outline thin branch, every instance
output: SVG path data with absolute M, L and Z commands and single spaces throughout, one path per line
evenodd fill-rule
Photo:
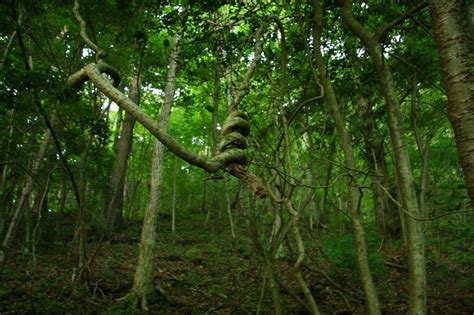
M 411 17 L 419 12 L 425 8 L 428 4 L 428 2 L 424 1 L 422 1 L 422 2 L 415 6 L 411 8 L 403 14 L 393 20 L 381 28 L 376 32 L 375 37 L 376 38 L 378 42 L 383 42 L 388 33 L 397 26 L 402 23 L 408 18 Z
M 451 215 L 460 214 L 473 213 L 474 209 L 466 210 L 453 211 L 446 213 L 433 217 L 417 217 L 408 212 L 388 191 L 382 184 L 378 183 L 375 183 L 380 186 L 387 196 L 402 210 L 406 215 L 415 220 L 420 221 L 433 221 L 443 217 Z
M 15 30 L 10 37 L 6 47 L 5 47 L 1 63 L 0 64 L 0 69 L 3 68 L 6 63 L 6 61 L 8 57 L 9 52 L 10 52 L 14 41 L 17 34 L 17 31 Z

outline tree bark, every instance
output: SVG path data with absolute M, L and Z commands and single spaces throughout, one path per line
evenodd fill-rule
M 474 207 L 474 93 L 474 25 L 467 0 L 430 0 L 429 5 L 436 41 L 440 56 L 443 75 L 448 97 L 448 117 L 453 127 L 459 160 L 462 167 L 466 184 L 472 207 Z
M 176 200 L 177 182 L 178 162 L 176 157 L 174 157 L 173 164 L 173 169 L 172 188 L 172 192 L 171 213 L 171 217 L 172 215 L 171 222 L 171 229 L 174 234 L 176 230 Z

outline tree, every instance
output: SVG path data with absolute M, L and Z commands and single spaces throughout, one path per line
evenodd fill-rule
M 144 218 L 140 242 L 140 250 L 134 278 L 134 283 L 131 291 L 132 299 L 135 299 L 135 303 L 139 303 L 143 310 L 148 310 L 148 300 L 154 291 L 153 280 L 155 250 L 158 210 L 160 207 L 160 200 L 162 189 L 163 167 L 165 148 L 156 138 L 153 143 L 149 196 L 148 202 Z M 178 62 L 180 57 L 182 29 L 177 31 L 177 33 L 174 38 L 174 48 L 170 56 L 170 60 L 166 80 L 164 100 L 160 111 L 159 120 L 159 127 L 166 131 L 169 123 L 174 96 L 176 88 L 176 79 L 178 71 Z
M 133 130 L 135 123 L 135 118 L 126 112 L 120 133 L 120 136 L 117 141 L 116 157 L 111 174 L 109 186 L 109 191 L 106 200 L 106 214 L 112 228 L 120 228 L 123 223 L 123 209 L 124 197 L 125 177 L 127 170 L 127 166 L 128 158 L 132 148 Z M 139 104 L 139 94 L 140 74 L 137 73 L 130 86 L 130 99 L 137 104 Z
M 313 36 L 315 44 L 315 48 L 313 52 L 316 66 L 319 72 L 319 79 L 325 91 L 325 99 L 328 105 L 338 133 L 345 158 L 345 165 L 348 173 L 348 207 L 350 212 L 357 250 L 357 259 L 361 279 L 365 293 L 368 309 L 370 314 L 381 314 L 381 310 L 380 305 L 370 269 L 365 238 L 363 225 L 358 201 L 360 197 L 358 191 L 355 171 L 357 167 L 350 136 L 345 126 L 341 108 L 337 101 L 330 77 L 326 70 L 325 63 L 321 51 L 321 37 L 323 25 L 323 10 L 319 0 L 314 0 L 313 3 L 315 24 L 313 28 Z
M 448 115 L 454 131 L 459 160 L 462 166 L 465 180 L 472 207 L 474 207 L 474 138 L 472 130 L 474 130 L 474 67 L 473 63 L 474 49 L 474 24 L 472 20 L 472 9 L 466 0 L 444 1 L 430 1 L 430 11 L 433 23 L 435 37 L 441 59 L 441 64 L 448 97 Z
M 370 32 L 356 20 L 353 14 L 352 1 L 346 0 L 343 7 L 342 17 L 344 22 L 348 27 L 366 46 L 375 66 L 382 91 L 384 95 L 391 141 L 395 159 L 395 166 L 396 178 L 401 197 L 403 215 L 406 226 L 409 272 L 409 314 L 426 314 L 426 281 L 425 258 L 425 248 L 422 224 L 418 219 L 420 214 L 415 191 L 410 159 L 407 147 L 399 101 L 396 95 L 391 72 L 383 58 L 382 41 L 390 30 L 401 22 L 407 17 L 421 10 L 426 4 L 421 4 L 411 9 L 404 15 L 385 25 L 374 34 Z

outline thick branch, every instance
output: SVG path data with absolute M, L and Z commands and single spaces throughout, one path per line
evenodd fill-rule
M 267 190 L 262 180 L 257 176 L 249 172 L 244 167 L 240 165 L 235 163 L 228 164 L 228 169 L 232 175 L 247 183 L 258 197 L 264 199 L 267 195 Z
M 134 117 L 152 134 L 172 152 L 190 164 L 201 168 L 212 174 L 228 166 L 230 173 L 248 184 L 260 198 L 266 197 L 266 190 L 260 179 L 255 175 L 251 173 L 239 164 L 245 164 L 246 156 L 244 150 L 238 149 L 233 149 L 227 150 L 210 159 L 189 151 L 178 143 L 178 142 L 159 126 L 158 122 L 152 119 L 131 100 L 111 84 L 108 79 L 102 76 L 98 65 L 94 64 L 90 64 L 85 67 L 70 77 L 68 81 L 69 85 L 79 88 L 88 79 L 105 95 L 127 112 Z
M 382 43 L 385 38 L 390 31 L 400 24 L 406 19 L 414 15 L 426 7 L 427 3 L 423 2 L 413 7 L 407 11 L 403 14 L 393 20 L 382 27 L 374 34 L 368 31 L 361 23 L 357 21 L 353 14 L 352 7 L 352 0 L 345 0 L 343 5 L 343 9 L 342 13 L 343 21 L 362 41 L 366 46 L 370 49 L 375 45 Z
M 353 14 L 352 9 L 352 0 L 344 0 L 342 15 L 343 21 L 351 30 L 356 36 L 360 38 L 365 45 L 370 49 L 377 43 L 374 39 L 372 34 L 364 28 L 364 26 L 356 20 Z
M 213 161 L 189 151 L 183 147 L 172 137 L 162 129 L 161 129 L 156 121 L 150 117 L 131 100 L 111 84 L 109 80 L 102 76 L 99 66 L 95 64 L 90 64 L 69 77 L 68 83 L 70 86 L 78 88 L 88 79 L 104 94 L 127 112 L 134 117 L 152 134 L 171 151 L 182 159 L 193 165 L 197 166 L 211 173 L 216 172 L 225 166 L 219 161 Z

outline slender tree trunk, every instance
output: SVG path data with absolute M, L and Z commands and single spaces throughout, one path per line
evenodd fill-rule
M 219 141 L 218 136 L 218 132 L 217 125 L 219 105 L 220 93 L 220 82 L 219 71 L 216 69 L 215 73 L 214 84 L 213 107 L 211 127 L 211 152 L 214 157 L 217 153 L 217 146 Z
M 315 12 L 313 35 L 314 43 L 314 57 L 319 74 L 320 81 L 324 88 L 325 94 L 325 100 L 328 105 L 340 139 L 345 158 L 345 165 L 350 177 L 348 180 L 348 203 L 356 245 L 357 260 L 358 264 L 361 281 L 364 289 L 369 314 L 381 314 L 381 310 L 376 288 L 373 279 L 370 269 L 364 230 L 361 213 L 359 207 L 359 195 L 355 171 L 357 167 L 350 136 L 345 126 L 344 120 L 341 113 L 341 109 L 336 98 L 335 93 L 325 66 L 321 51 L 321 44 L 320 40 L 323 26 L 323 12 L 319 0 L 314 0 L 313 4 Z
M 426 314 L 426 281 L 425 258 L 425 251 L 424 238 L 422 230 L 422 222 L 415 219 L 420 216 L 409 155 L 404 132 L 403 121 L 390 72 L 385 62 L 381 60 L 382 52 L 380 48 L 372 57 L 375 59 L 379 59 L 376 65 L 379 75 L 382 88 L 384 92 L 388 116 L 390 136 L 394 152 L 396 177 L 402 201 L 404 220 L 406 227 L 409 273 L 409 314 Z
M 6 185 L 9 172 L 9 166 L 7 162 L 10 157 L 10 150 L 12 142 L 13 136 L 13 122 L 15 111 L 12 109 L 7 112 L 11 120 L 10 124 L 6 125 L 8 135 L 5 140 L 5 143 L 2 138 L 1 145 L 4 151 L 1 153 L 0 172 L 0 235 L 3 235 L 4 228 L 6 215 L 9 208 L 9 203 L 7 200 L 14 198 L 9 198 L 9 194 L 12 190 L 7 188 L 7 185 Z M 9 187 L 15 187 L 14 185 Z M 12 184 L 10 181 L 10 185 Z
M 31 250 L 34 262 L 36 263 L 37 259 L 36 258 L 36 248 L 39 240 L 41 236 L 40 230 L 40 225 L 43 214 L 48 208 L 48 195 L 51 177 L 52 175 L 52 171 L 50 171 L 47 176 L 47 179 L 42 190 L 39 194 L 38 203 L 33 207 L 36 211 L 37 215 L 36 223 L 32 231 L 31 246 Z
M 404 131 L 403 120 L 390 69 L 384 59 L 380 41 L 381 35 L 377 34 L 373 35 L 364 28 L 354 17 L 352 13 L 352 1 L 345 0 L 342 16 L 344 22 L 355 35 L 360 38 L 367 48 L 376 68 L 380 85 L 384 96 L 387 112 L 389 130 L 394 156 L 395 173 L 402 202 L 404 220 L 406 228 L 409 272 L 409 308 L 408 313 L 412 315 L 419 315 L 426 314 L 426 285 L 425 252 L 424 238 L 422 228 L 422 222 L 415 219 L 419 216 L 419 210 L 406 140 Z
M 8 41 L 7 45 L 4 50 L 2 59 L 0 65 L 0 69 L 3 68 L 6 63 L 8 56 L 12 48 L 13 44 L 14 41 L 17 34 L 17 31 L 15 30 L 10 37 L 9 41 Z M 18 23 L 20 23 L 20 17 L 18 20 Z
M 416 85 L 416 81 L 414 78 L 412 87 L 411 98 L 410 119 L 420 158 L 421 170 L 420 174 L 419 191 L 418 198 L 420 213 L 423 217 L 427 214 L 426 203 L 426 194 L 428 182 L 429 168 L 428 162 L 430 143 L 434 133 L 435 128 L 431 133 L 426 135 L 425 139 L 423 139 L 418 128 L 416 114 L 418 110 L 418 99 Z
M 279 29 L 280 37 L 280 42 L 281 56 L 280 65 L 281 69 L 280 84 L 280 92 L 277 98 L 278 109 L 281 114 L 280 116 L 282 128 L 281 134 L 283 142 L 283 147 L 284 165 L 286 169 L 285 177 L 281 184 L 282 200 L 280 201 L 273 195 L 274 203 L 282 203 L 291 217 L 291 223 L 289 223 L 295 241 L 297 252 L 297 256 L 292 268 L 293 274 L 305 297 L 313 314 L 319 315 L 320 311 L 309 287 L 301 272 L 301 268 L 303 264 L 306 254 L 305 245 L 302 238 L 299 226 L 299 222 L 301 215 L 299 211 L 293 207 L 292 201 L 295 185 L 295 181 L 294 177 L 291 151 L 292 145 L 290 138 L 289 125 L 285 115 L 285 110 L 284 105 L 287 94 L 287 79 L 286 75 L 287 61 L 287 56 L 286 39 L 284 27 L 280 20 L 276 17 L 271 16 Z M 289 250 L 292 247 L 288 246 Z
M 262 288 L 260 299 L 257 307 L 256 314 L 261 314 L 261 304 L 265 291 L 265 287 L 268 279 L 273 303 L 273 311 L 275 315 L 280 315 L 283 313 L 280 293 L 280 289 L 276 280 L 274 251 L 279 245 L 276 241 L 269 244 L 269 248 L 267 250 L 267 246 L 262 246 L 257 228 L 256 215 L 255 216 L 256 208 L 256 201 L 254 197 L 251 201 L 247 211 L 243 210 L 246 209 L 241 198 L 238 200 L 244 216 L 244 219 L 248 228 L 254 247 L 258 249 L 262 255 L 264 263 L 264 270 Z
M 65 178 L 63 177 L 61 180 L 61 188 L 60 193 L 59 208 L 56 214 L 56 234 L 61 235 L 60 232 L 61 234 L 60 223 L 61 225 L 65 218 L 65 210 L 69 191 L 67 188 L 66 183 L 67 183 Z
M 453 127 L 459 160 L 462 167 L 466 184 L 472 207 L 474 207 L 474 93 L 474 24 L 472 20 L 473 3 L 470 8 L 467 0 L 430 0 L 429 3 L 431 16 L 435 33 L 435 38 L 441 58 L 441 66 L 448 97 L 448 117 Z
M 156 139 L 154 139 L 153 148 L 149 198 L 142 228 L 140 243 L 140 248 L 137 267 L 135 273 L 133 286 L 131 291 L 132 297 L 136 299 L 136 302 L 140 302 L 142 309 L 147 310 L 148 299 L 154 290 L 153 282 L 155 245 L 156 241 L 157 219 L 163 173 L 164 145 Z M 166 130 L 168 126 L 171 113 L 171 109 L 176 88 L 176 77 L 178 70 L 178 60 L 180 52 L 180 42 L 181 36 L 179 32 L 174 39 L 175 45 L 171 55 L 166 81 L 164 101 L 159 117 L 159 125 L 162 130 Z
M 323 194 L 321 200 L 320 198 L 319 207 L 319 215 L 318 220 L 320 225 L 325 223 L 324 222 L 325 215 L 326 209 L 326 202 L 328 198 L 329 193 L 330 183 L 332 176 L 334 164 L 329 162 L 328 164 L 326 173 L 323 180 Z M 333 156 L 333 154 L 335 150 L 335 142 L 334 137 L 331 137 L 331 141 L 330 145 L 328 149 L 328 156 Z M 320 161 L 322 158 L 322 154 L 323 150 L 320 149 L 321 154 L 320 155 Z
M 116 156 L 111 175 L 106 209 L 109 216 L 110 228 L 120 228 L 123 224 L 123 215 L 124 197 L 123 199 L 125 180 L 125 175 L 127 171 L 128 158 L 132 149 L 133 135 L 133 130 L 136 119 L 128 113 L 126 113 L 120 135 L 117 141 Z M 130 91 L 130 98 L 134 103 L 139 104 L 138 94 L 140 76 L 138 73 L 131 82 Z
M 0 192 L 2 192 L 1 197 L 3 194 L 5 185 L 8 174 L 8 163 L 6 163 L 9 157 L 9 153 L 12 141 L 13 133 L 13 127 L 14 115 L 15 113 L 13 109 L 10 110 L 8 110 L 8 115 L 11 119 L 11 123 L 8 127 L 8 135 L 5 143 L 4 144 L 2 140 L 2 147 L 4 148 L 4 152 L 2 154 L 2 164 L 0 167 L 1 172 L 0 185 Z
M 281 315 L 282 313 L 281 298 L 279 293 L 279 289 L 280 289 L 276 281 L 275 277 L 276 277 L 273 265 L 275 259 L 271 258 L 271 260 L 266 262 L 265 271 L 265 276 L 268 279 L 274 308 L 275 315 Z

